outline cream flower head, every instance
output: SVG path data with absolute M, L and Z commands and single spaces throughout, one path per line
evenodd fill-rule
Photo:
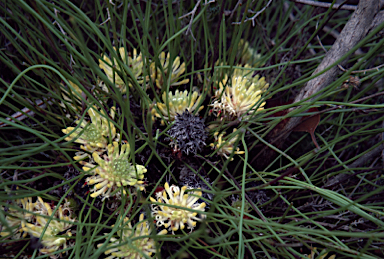
M 151 202 L 157 202 L 165 205 L 158 205 L 152 204 L 152 216 L 155 218 L 157 227 L 163 226 L 172 230 L 172 234 L 179 229 L 184 229 L 186 225 L 188 229 L 192 230 L 196 225 L 196 221 L 200 221 L 205 218 L 205 215 L 198 212 L 204 212 L 206 205 L 204 202 L 200 204 L 195 202 L 202 196 L 202 191 L 194 191 L 187 194 L 184 192 L 188 189 L 187 185 L 180 188 L 174 185 L 170 187 L 167 181 L 164 186 L 165 188 L 161 195 L 157 195 L 158 200 L 150 197 Z M 168 206 L 169 205 L 173 205 L 178 206 L 177 208 Z M 195 211 L 186 210 L 185 208 L 194 210 Z M 200 218 L 196 217 L 200 213 Z
M 119 149 L 119 146 L 117 142 L 113 142 L 113 144 L 109 144 L 107 148 L 108 152 L 108 155 L 103 155 L 103 160 L 96 151 L 92 156 L 97 166 L 93 164 L 81 161 L 84 166 L 83 170 L 90 173 L 94 172 L 94 175 L 86 179 L 86 183 L 89 185 L 94 185 L 91 196 L 93 198 L 102 195 L 104 199 L 109 198 L 112 191 L 118 187 L 125 186 L 134 186 L 138 188 L 142 191 L 144 190 L 144 174 L 148 171 L 143 165 L 133 165 L 129 162 L 130 148 L 129 144 L 122 144 Z
M 81 89 L 77 85 L 70 81 L 69 82 L 70 84 L 73 89 L 74 90 L 68 88 L 68 90 L 64 85 L 60 85 L 61 90 L 63 99 L 66 101 L 67 105 L 68 106 L 73 110 L 79 113 L 82 101 L 82 95 L 86 96 L 85 95 Z M 60 106 L 66 109 L 66 105 L 62 102 L 60 102 Z
M 40 239 L 41 242 L 44 247 L 38 250 L 44 254 L 51 253 L 60 249 L 66 249 L 68 241 L 72 235 L 72 230 L 69 229 L 74 225 L 70 223 L 75 221 L 71 218 L 70 212 L 68 216 L 64 216 L 64 210 L 62 204 L 58 209 L 54 215 L 50 205 L 42 200 L 39 196 L 37 202 L 37 208 L 41 209 L 35 209 L 36 213 L 41 214 L 36 216 L 36 224 L 26 223 L 25 226 L 21 230 L 27 232 L 31 235 Z M 48 222 L 49 217 L 53 217 L 46 229 L 44 234 L 42 237 L 42 233 Z
M 251 48 L 249 42 L 244 40 L 245 39 L 240 39 L 238 46 L 238 55 L 240 59 L 241 63 L 246 64 L 253 64 L 251 65 L 255 67 L 258 66 L 262 66 L 265 64 L 260 61 L 261 57 L 261 55 L 253 48 Z
M 258 75 L 251 80 L 247 77 L 238 76 L 234 75 L 229 81 L 230 85 L 224 85 L 228 80 L 227 75 L 224 81 L 219 83 L 219 89 L 215 93 L 213 104 L 209 105 L 213 107 L 212 111 L 217 113 L 218 116 L 223 116 L 229 119 L 242 116 L 244 114 L 253 114 L 253 112 L 260 111 L 264 109 L 265 102 L 261 102 L 261 96 L 265 91 L 269 85 L 263 76 L 260 80 Z
M 151 80 L 155 83 L 158 88 L 162 89 L 164 82 L 167 82 L 168 78 L 168 68 L 170 64 L 170 52 L 165 57 L 165 52 L 160 52 L 159 58 L 162 69 L 158 68 L 154 62 L 150 66 L 150 74 Z M 189 82 L 189 79 L 185 79 L 181 81 L 178 81 L 179 77 L 185 72 L 185 63 L 181 64 L 179 55 L 177 56 L 171 65 L 170 76 L 170 86 L 175 86 L 185 84 Z
M 124 226 L 116 232 L 120 239 L 112 237 L 110 240 L 111 243 L 106 246 L 109 247 L 115 247 L 105 251 L 105 255 L 112 254 L 106 258 L 111 259 L 115 258 L 128 259 L 138 259 L 147 258 L 143 255 L 150 257 L 156 252 L 155 245 L 155 241 L 149 237 L 145 237 L 151 235 L 151 230 L 148 221 L 144 221 L 144 214 L 141 214 L 139 219 L 140 223 L 134 228 L 132 228 L 131 222 L 126 222 L 130 220 L 127 218 L 124 219 Z M 156 235 L 165 235 L 167 232 L 167 230 L 162 230 Z M 99 244 L 98 247 L 100 247 L 104 244 Z
M 107 119 L 108 115 L 102 110 L 100 115 L 97 108 L 93 107 L 88 110 L 88 114 L 91 118 L 91 122 L 87 122 L 86 120 L 79 121 L 75 121 L 79 126 L 75 131 L 65 138 L 66 141 L 74 140 L 74 142 L 82 144 L 80 148 L 91 153 L 100 149 L 105 150 L 108 144 L 108 136 L 112 140 L 119 141 L 120 135 L 116 133 L 116 130 L 113 124 Z M 76 160 L 82 159 L 89 154 L 82 152 L 78 152 L 74 158 Z M 73 131 L 76 127 L 69 127 L 61 131 L 65 134 L 68 134 Z M 115 113 L 115 109 L 113 106 L 111 109 L 111 117 L 114 118 Z
M 234 152 L 234 145 L 237 140 L 238 140 L 239 134 L 234 137 L 229 136 L 225 137 L 224 138 L 225 132 L 222 132 L 220 135 L 218 131 L 214 133 L 215 143 L 210 144 L 211 147 L 217 150 L 217 154 L 223 156 L 227 159 L 229 159 L 229 155 L 231 155 L 233 151 L 235 155 L 236 154 L 242 154 L 246 153 L 244 151 L 240 151 L 238 146 Z M 233 132 L 237 131 L 233 128 Z M 233 159 L 232 157 L 231 162 Z
M 21 211 L 13 208 L 9 208 L 7 212 L 9 215 L 6 216 L 5 219 L 7 226 L 2 226 L 2 231 L 0 232 L 0 236 L 4 237 L 11 235 L 18 240 L 21 237 L 25 238 L 27 234 L 26 231 L 20 235 L 18 234 L 23 231 L 18 231 L 24 227 L 26 222 L 32 221 L 36 216 L 29 212 L 33 212 L 35 208 L 37 203 L 33 203 L 31 196 L 26 198 L 16 200 L 16 204 L 20 206 L 25 211 Z M 0 210 L 4 210 L 3 206 Z M 12 229 L 12 231 L 8 230 Z
M 133 48 L 133 56 L 130 52 L 126 56 L 127 50 L 123 47 L 119 48 L 119 53 L 122 59 L 123 63 L 127 65 L 138 82 L 139 83 L 143 82 L 142 74 L 143 70 L 143 58 L 141 53 L 137 55 L 137 50 Z M 114 58 L 112 62 L 107 55 L 103 55 L 103 59 L 99 59 L 99 67 L 104 70 L 105 74 L 106 74 L 110 81 L 115 82 L 116 86 L 120 89 L 122 93 L 126 93 L 126 86 L 124 82 L 121 78 L 115 71 L 118 71 L 124 73 L 126 71 L 122 71 L 118 68 L 116 59 Z M 129 86 L 132 87 L 132 83 L 129 83 Z M 114 48 L 115 52 L 116 50 L 115 46 Z M 106 88 L 103 89 L 106 90 Z
M 158 103 L 156 104 L 158 108 L 159 112 L 156 109 L 152 109 L 152 115 L 153 115 L 159 118 L 162 118 L 161 113 L 166 121 L 173 121 L 177 114 L 182 114 L 186 110 L 191 113 L 197 109 L 199 113 L 199 111 L 205 106 L 201 106 L 198 108 L 201 99 L 201 95 L 198 99 L 199 94 L 195 90 L 191 96 L 187 90 L 183 92 L 179 92 L 179 90 L 176 90 L 174 95 L 170 91 L 168 97 L 168 103 L 169 113 L 166 105 L 167 101 L 167 96 L 166 92 L 163 93 L 162 98 L 164 103 Z M 164 124 L 164 122 L 162 119 L 162 124 Z

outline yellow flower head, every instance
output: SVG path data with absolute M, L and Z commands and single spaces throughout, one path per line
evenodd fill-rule
M 25 226 L 25 222 L 30 222 L 36 217 L 32 214 L 30 212 L 34 211 L 36 204 L 32 202 L 32 197 L 25 198 L 16 200 L 16 204 L 20 206 L 25 211 L 21 211 L 10 207 L 6 213 L 10 214 L 5 217 L 6 225 L 2 226 L 2 231 L 0 232 L 0 236 L 4 237 L 6 236 L 13 235 L 14 238 L 19 239 L 21 236 L 25 238 L 28 233 L 25 233 L 18 235 L 20 229 Z M 4 211 L 4 207 L 0 208 Z
M 259 111 L 264 109 L 265 102 L 261 102 L 261 96 L 265 91 L 269 85 L 265 80 L 263 76 L 260 80 L 258 75 L 251 80 L 247 77 L 240 76 L 236 76 L 236 72 L 235 75 L 229 81 L 230 85 L 224 85 L 228 80 L 227 76 L 224 81 L 219 83 L 219 89 L 215 93 L 213 104 L 209 105 L 213 107 L 212 111 L 216 112 L 218 116 L 221 115 L 231 119 L 235 117 L 239 117 L 245 114 L 251 114 L 256 111 Z
M 169 77 L 168 73 L 169 65 L 171 65 L 170 72 L 170 86 L 173 86 L 185 84 L 189 82 L 189 78 L 178 82 L 179 77 L 185 72 L 185 63 L 181 63 L 178 55 L 173 62 L 174 63 L 170 63 L 170 52 L 165 57 L 165 52 L 161 52 L 159 56 L 160 64 L 162 69 L 158 68 L 154 62 L 150 66 L 150 72 L 151 80 L 155 83 L 157 87 L 161 89 L 167 81 Z
M 196 191 L 186 194 L 187 186 L 180 188 L 174 185 L 170 187 L 167 181 L 164 185 L 165 189 L 160 197 L 160 195 L 157 196 L 158 200 L 150 197 L 151 202 L 157 202 L 165 205 L 158 205 L 152 204 L 152 215 L 156 221 L 156 225 L 159 227 L 164 225 L 165 228 L 169 228 L 173 233 L 179 229 L 184 229 L 187 224 L 187 228 L 192 230 L 196 225 L 196 221 L 201 221 L 205 216 L 204 214 L 200 214 L 200 218 L 197 217 L 197 215 L 205 210 L 206 205 L 204 202 L 200 204 L 195 202 L 202 196 L 202 191 Z M 173 205 L 178 206 L 178 208 L 167 206 L 168 205 Z M 186 210 L 185 208 L 194 210 L 195 211 Z
M 41 214 L 36 217 L 36 224 L 26 223 L 25 226 L 21 230 L 27 232 L 31 235 L 40 239 L 41 242 L 44 247 L 38 250 L 44 254 L 51 253 L 60 249 L 65 249 L 73 231 L 70 228 L 74 225 L 70 223 L 75 221 L 70 216 L 64 216 L 64 212 L 63 206 L 60 206 L 54 216 L 51 206 L 43 201 L 40 197 L 38 197 L 37 206 L 41 209 L 34 212 Z M 49 217 L 53 217 L 48 226 L 43 236 L 42 237 L 42 233 L 48 222 Z
M 74 90 L 65 88 L 64 85 L 61 85 L 62 96 L 65 101 L 66 101 L 67 105 L 75 111 L 79 113 L 82 101 L 82 95 L 84 95 L 83 91 L 77 85 L 70 81 L 69 82 L 71 86 Z M 66 106 L 62 101 L 60 104 L 61 107 L 66 108 Z
M 242 154 L 246 153 L 244 151 L 240 151 L 238 147 L 235 151 L 234 150 L 234 146 L 235 142 L 238 140 L 239 134 L 234 137 L 229 136 L 225 137 L 224 138 L 225 132 L 219 134 L 219 132 L 214 132 L 215 143 L 211 143 L 210 146 L 215 149 L 217 149 L 217 154 L 224 156 L 227 159 L 229 159 L 229 155 L 231 155 L 233 151 L 234 151 L 234 154 Z M 234 132 L 237 130 L 235 129 L 232 131 Z M 231 162 L 233 159 L 232 157 Z
M 106 258 L 112 259 L 114 258 L 129 259 L 133 258 L 138 259 L 147 258 L 143 255 L 150 257 L 156 252 L 155 245 L 155 241 L 148 237 L 143 237 L 151 235 L 151 230 L 148 221 L 144 221 L 144 214 L 141 214 L 139 219 L 140 223 L 133 229 L 131 223 L 128 218 L 124 218 L 124 226 L 116 232 L 120 239 L 112 237 L 107 247 L 115 247 L 105 251 L 105 255 L 112 254 Z M 167 233 L 167 231 L 163 230 L 156 235 L 163 235 Z M 98 247 L 102 246 L 104 244 L 99 244 Z
M 81 149 L 89 152 L 93 152 L 102 149 L 106 149 L 108 142 L 108 138 L 118 141 L 121 135 L 116 134 L 116 130 L 113 124 L 107 120 L 108 116 L 103 110 L 101 111 L 102 117 L 98 112 L 96 108 L 91 108 L 87 111 L 91 119 L 91 122 L 87 122 L 86 120 L 78 121 L 74 122 L 80 126 L 73 132 L 72 132 L 76 127 L 69 127 L 61 131 L 65 134 L 72 133 L 67 137 L 65 139 L 66 141 L 70 141 L 74 140 L 74 142 L 82 144 Z M 84 158 L 87 154 L 83 152 L 78 152 L 74 159 L 77 160 Z M 111 112 L 111 117 L 114 118 L 114 112 L 116 108 L 112 107 Z
M 182 114 L 186 110 L 192 113 L 197 108 L 199 112 L 204 106 L 198 107 L 201 99 L 201 95 L 198 99 L 199 93 L 194 91 L 191 96 L 186 89 L 184 92 L 179 92 L 179 90 L 176 90 L 174 95 L 170 91 L 168 97 L 168 103 L 169 113 L 166 105 L 167 101 L 167 96 L 166 92 L 163 93 L 162 98 L 165 103 L 156 103 L 158 109 L 163 116 L 165 120 L 169 121 L 173 121 L 177 114 Z M 156 109 L 153 109 L 151 114 L 159 118 L 163 117 L 158 113 Z M 164 122 L 162 119 L 162 125 Z
M 109 198 L 112 191 L 118 187 L 125 186 L 134 186 L 140 189 L 141 191 L 144 190 L 144 174 L 147 170 L 143 165 L 133 165 L 129 162 L 130 148 L 129 144 L 122 144 L 119 149 L 118 142 L 114 142 L 108 145 L 108 155 L 104 155 L 102 159 L 96 151 L 92 154 L 94 161 L 98 164 L 98 168 L 96 165 L 82 161 L 84 171 L 90 172 L 94 172 L 94 175 L 86 179 L 87 185 L 94 185 L 91 196 L 94 198 L 102 194 L 103 199 Z
M 238 45 L 238 55 L 240 59 L 241 63 L 246 64 L 253 64 L 251 65 L 255 67 L 257 66 L 261 66 L 265 64 L 260 61 L 261 57 L 261 55 L 253 48 L 251 48 L 249 42 L 242 39 L 241 39 Z
M 141 52 L 138 56 L 136 48 L 133 51 L 133 56 L 130 52 L 126 56 L 127 51 L 124 47 L 119 48 L 119 53 L 122 59 L 123 63 L 127 65 L 138 82 L 141 83 L 143 82 L 142 74 L 143 70 L 143 60 Z M 103 55 L 103 59 L 99 59 L 99 67 L 104 70 L 105 74 L 106 74 L 110 81 L 114 82 L 119 89 L 120 89 L 122 93 L 126 93 L 126 87 L 125 83 L 121 78 L 115 71 L 120 71 L 118 72 L 124 73 L 124 71 L 121 71 L 119 67 L 115 58 L 111 61 L 107 55 Z M 129 86 L 132 87 L 132 83 L 129 83 Z M 114 48 L 115 52 L 116 50 L 115 46 Z

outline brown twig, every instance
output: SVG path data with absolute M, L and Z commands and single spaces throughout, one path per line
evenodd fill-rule
M 250 18 L 245 19 L 244 22 L 244 23 L 250 21 L 252 21 L 252 26 L 255 26 L 255 20 L 259 15 L 265 11 L 267 7 L 271 4 L 272 0 L 269 0 L 266 6 L 263 7 L 260 11 L 256 12 L 256 14 Z M 236 24 L 238 25 L 242 23 L 240 22 L 234 22 L 231 24 Z
M 218 255 L 222 257 L 222 255 L 217 251 L 213 248 L 212 247 L 209 249 Z M 204 245 L 208 247 L 209 245 L 199 238 L 197 240 Z
M 196 40 L 192 32 L 192 27 L 193 19 L 196 13 L 197 9 L 201 2 L 201 0 L 199 0 L 196 4 L 192 11 L 178 18 L 180 19 L 184 18 L 190 15 L 191 15 L 191 18 L 187 29 L 185 34 L 188 35 L 188 33 L 191 33 L 192 38 L 193 38 L 195 42 Z

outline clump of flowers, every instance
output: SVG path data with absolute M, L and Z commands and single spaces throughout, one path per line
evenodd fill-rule
M 83 94 L 85 98 L 85 95 L 81 89 L 77 85 L 70 81 L 69 81 L 71 88 L 65 88 L 63 84 L 60 87 L 62 92 L 62 96 L 68 106 L 74 111 L 79 112 L 79 108 L 81 105 L 82 100 L 82 96 Z M 61 107 L 66 108 L 66 106 L 62 101 L 60 104 Z
M 261 66 L 264 64 L 259 60 L 261 59 L 261 55 L 253 48 L 251 48 L 249 42 L 244 40 L 245 39 L 240 39 L 238 46 L 238 55 L 240 58 L 240 62 L 244 64 L 251 64 L 254 66 Z
M 171 141 L 170 144 L 173 148 L 176 151 L 180 150 L 188 155 L 190 153 L 195 154 L 202 149 L 202 147 L 206 145 L 205 141 L 207 137 L 207 131 L 205 130 L 204 119 L 202 119 L 197 116 L 192 115 L 190 112 L 186 111 L 181 114 L 176 115 L 174 124 L 168 131 L 169 136 Z
M 88 114 L 91 118 L 91 122 L 89 122 L 84 119 L 81 121 L 78 120 L 74 122 L 80 126 L 76 130 L 75 127 L 68 127 L 62 130 L 63 134 L 67 134 L 72 133 L 67 137 L 65 139 L 66 141 L 70 141 L 74 140 L 74 142 L 82 144 L 81 149 L 92 153 L 96 151 L 103 152 L 106 148 L 108 144 L 108 137 L 112 140 L 118 141 L 120 139 L 120 135 L 116 133 L 116 130 L 113 124 L 107 119 L 108 115 L 102 110 L 100 115 L 98 111 L 94 106 L 88 110 Z M 86 153 L 81 151 L 76 153 L 75 160 L 79 160 L 89 155 Z M 111 113 L 111 117 L 114 118 L 115 110 L 112 106 Z
M 201 221 L 206 216 L 199 213 L 205 211 L 206 203 L 196 203 L 202 195 L 202 191 L 195 191 L 188 193 L 184 193 L 188 189 L 187 185 L 180 188 L 174 185 L 171 186 L 166 182 L 164 186 L 165 190 L 159 195 L 157 193 L 157 200 L 151 197 L 150 198 L 151 201 L 160 203 L 165 205 L 158 205 L 152 204 L 152 216 L 155 218 L 157 227 L 163 226 L 172 230 L 172 234 L 179 229 L 183 230 L 187 224 L 187 228 L 192 231 L 195 226 L 197 221 Z M 177 208 L 168 206 L 169 205 L 179 206 Z M 185 210 L 187 209 L 191 209 L 195 211 Z M 196 216 L 200 214 L 200 218 Z
M 0 236 L 4 237 L 11 236 L 17 239 L 21 237 L 25 238 L 27 234 L 26 232 L 21 234 L 22 230 L 20 229 L 25 226 L 25 222 L 31 222 L 35 217 L 31 212 L 35 210 L 36 204 L 32 202 L 31 196 L 26 198 L 16 200 L 16 204 L 21 207 L 23 211 L 12 208 L 12 207 L 7 210 L 7 214 L 9 214 L 5 217 L 6 225 L 2 225 L 2 231 L 0 232 Z M 5 211 L 4 207 L 0 208 Z
M 224 85 L 228 80 L 227 76 L 224 81 L 219 83 L 219 89 L 215 90 L 214 101 L 211 105 L 214 108 L 211 110 L 219 116 L 223 116 L 225 118 L 231 119 L 235 117 L 239 117 L 245 114 L 253 114 L 253 113 L 264 109 L 265 102 L 261 102 L 261 96 L 269 86 L 264 77 L 260 78 L 260 80 L 258 75 L 251 80 L 247 77 L 237 76 L 233 76 L 229 81 L 230 85 Z
M 131 71 L 133 75 L 138 81 L 138 83 L 142 83 L 143 81 L 142 75 L 143 71 L 143 60 L 142 53 L 138 54 L 136 49 L 133 50 L 133 55 L 129 52 L 127 56 L 127 50 L 122 47 L 118 50 L 123 62 L 123 63 L 127 65 Z M 115 72 L 118 71 L 124 74 L 124 69 L 123 71 L 117 68 L 116 69 L 117 61 L 114 57 L 112 62 L 108 56 L 104 54 L 103 59 L 99 59 L 99 68 L 103 69 L 109 80 L 115 83 L 116 87 L 120 89 L 122 93 L 126 93 L 126 86 L 124 80 Z M 132 83 L 129 83 L 129 86 L 132 87 Z M 115 46 L 114 48 L 115 52 L 116 50 Z M 107 89 L 103 87 L 105 91 Z
M 185 63 L 180 63 L 180 58 L 178 55 L 172 63 L 169 74 L 168 73 L 170 62 L 170 53 L 165 54 L 165 52 L 161 52 L 159 56 L 159 60 L 160 62 L 161 68 L 157 67 L 155 63 L 150 64 L 150 72 L 151 80 L 155 83 L 157 87 L 161 89 L 170 76 L 170 86 L 175 86 L 185 84 L 189 82 L 189 79 L 185 79 L 178 82 L 180 76 L 185 72 Z
M 229 155 L 233 154 L 231 153 L 238 154 L 242 154 L 246 153 L 244 151 L 240 151 L 238 147 L 234 151 L 234 145 L 235 143 L 238 139 L 239 135 L 234 136 L 230 136 L 224 137 L 225 133 L 226 132 L 222 132 L 220 135 L 218 131 L 214 133 L 215 143 L 210 144 L 211 147 L 217 150 L 217 154 L 223 156 L 227 159 L 229 159 Z M 237 130 L 235 129 L 232 131 L 234 132 Z M 231 162 L 233 159 L 232 157 Z
M 199 94 L 195 90 L 191 96 L 187 90 L 183 92 L 179 92 L 179 90 L 176 90 L 174 95 L 170 91 L 168 97 L 166 92 L 163 93 L 162 98 L 164 103 L 157 103 L 158 112 L 155 108 L 151 110 L 152 115 L 162 119 L 162 124 L 164 124 L 164 119 L 168 121 L 173 121 L 178 114 L 182 114 L 186 110 L 191 113 L 197 109 L 197 113 L 205 106 L 201 106 L 198 108 L 201 99 L 201 95 L 198 99 Z
M 138 188 L 142 191 L 144 190 L 144 174 L 148 171 L 143 165 L 133 165 L 129 162 L 130 148 L 129 144 L 122 144 L 119 149 L 118 142 L 113 142 L 113 144 L 109 144 L 107 148 L 108 155 L 104 154 L 102 159 L 96 151 L 92 154 L 95 164 L 82 161 L 80 162 L 84 165 L 83 170 L 89 173 L 94 173 L 94 175 L 86 179 L 86 183 L 89 185 L 94 185 L 91 196 L 94 198 L 101 195 L 104 199 L 109 198 L 112 191 L 121 186 L 134 186 Z
M 106 246 L 109 247 L 114 247 L 105 251 L 105 255 L 112 254 L 106 258 L 112 259 L 115 258 L 129 259 L 131 258 L 138 259 L 147 258 L 144 256 L 150 257 L 156 252 L 155 245 L 155 241 L 148 237 L 143 237 L 151 235 L 151 230 L 148 222 L 144 220 L 144 214 L 141 214 L 139 219 L 140 223 L 133 229 L 130 221 L 129 223 L 129 218 L 124 218 L 124 226 L 116 232 L 119 238 L 119 239 L 112 237 L 110 240 L 111 243 Z M 156 235 L 163 235 L 167 234 L 167 230 L 162 230 Z M 100 247 L 104 244 L 99 244 L 98 247 Z
M 51 253 L 60 249 L 65 249 L 69 240 L 73 233 L 71 229 L 73 225 L 74 219 L 71 218 L 71 214 L 69 210 L 61 205 L 53 216 L 53 211 L 50 205 L 42 200 L 39 196 L 37 202 L 36 213 L 41 214 L 36 216 L 36 221 L 34 224 L 30 223 L 26 223 L 22 230 L 29 233 L 32 236 L 39 238 L 43 248 L 38 250 L 43 254 Z M 69 216 L 64 216 L 65 212 L 68 212 Z M 49 217 L 52 217 L 52 220 L 48 223 Z M 42 234 L 45 227 L 46 229 L 43 236 Z

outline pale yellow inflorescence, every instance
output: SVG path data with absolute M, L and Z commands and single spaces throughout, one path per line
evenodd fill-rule
M 249 42 L 244 40 L 245 39 L 241 39 L 239 42 L 238 46 L 239 48 L 238 50 L 240 58 L 241 63 L 246 64 L 251 64 L 255 67 L 264 65 L 265 64 L 260 61 L 261 57 L 261 56 L 255 49 L 251 47 L 250 46 Z
M 137 50 L 133 48 L 133 56 L 130 52 L 126 56 L 127 50 L 123 47 L 119 48 L 119 53 L 122 59 L 123 63 L 127 65 L 138 82 L 138 83 L 142 83 L 143 81 L 142 75 L 143 71 L 143 58 L 141 53 L 137 55 Z M 114 82 L 119 89 L 120 89 L 122 93 L 126 93 L 126 87 L 125 83 L 121 77 L 115 72 L 118 71 L 125 74 L 125 70 L 121 71 L 115 58 L 113 58 L 113 63 L 107 55 L 103 55 L 103 59 L 99 59 L 99 67 L 104 70 L 105 74 L 106 74 L 110 81 Z M 103 87 L 104 90 L 108 91 L 107 88 Z M 132 87 L 132 83 L 129 83 L 129 86 Z M 116 50 L 115 46 L 114 48 L 115 52 Z
M 155 244 L 154 240 L 148 237 L 143 237 L 151 235 L 150 223 L 146 219 L 144 222 L 144 214 L 141 214 L 139 219 L 140 223 L 133 228 L 128 218 L 124 218 L 124 226 L 117 231 L 118 239 L 113 237 L 110 240 L 111 243 L 106 246 L 109 247 L 115 246 L 105 251 L 105 255 L 111 254 L 105 259 L 112 259 L 116 258 L 127 259 L 138 259 L 147 258 L 144 256 L 151 257 L 156 251 Z M 156 235 L 163 235 L 167 234 L 167 230 L 162 230 Z M 104 244 L 99 244 L 98 247 L 100 247 Z
M 29 223 L 25 223 L 25 226 L 20 230 L 27 232 L 32 236 L 39 238 L 43 246 L 44 247 L 38 250 L 43 254 L 51 253 L 60 249 L 65 249 L 69 240 L 73 233 L 74 232 L 70 229 L 73 225 L 74 219 L 71 218 L 71 214 L 69 209 L 62 206 L 61 205 L 53 216 L 53 210 L 49 204 L 44 202 L 39 196 L 35 207 L 34 212 L 40 214 L 36 216 L 36 220 L 35 224 Z M 46 226 L 46 230 L 42 237 L 42 232 Z M 49 217 L 52 217 L 52 220 L 48 223 Z M 65 212 L 68 212 L 68 216 L 64 216 Z
M 96 151 L 92 155 L 93 159 L 96 164 L 80 161 L 84 165 L 83 170 L 89 173 L 94 173 L 94 175 L 86 179 L 87 185 L 94 185 L 91 196 L 94 198 L 100 195 L 105 199 L 110 197 L 111 192 L 117 188 L 123 186 L 132 186 L 137 187 L 140 191 L 144 191 L 144 174 L 148 171 L 143 165 L 133 165 L 129 162 L 130 148 L 129 144 L 123 144 L 119 146 L 117 142 L 113 142 L 113 144 L 109 144 L 107 148 L 108 155 L 104 154 L 102 159 Z
M 177 114 L 182 114 L 186 110 L 191 113 L 197 109 L 197 113 L 205 106 L 201 106 L 198 108 L 199 103 L 200 105 L 201 95 L 198 99 L 199 94 L 195 90 L 191 96 L 187 90 L 183 92 L 179 92 L 179 90 L 176 90 L 174 95 L 170 91 L 168 96 L 168 109 L 167 107 L 167 96 L 166 92 L 163 93 L 162 98 L 164 103 L 156 103 L 159 112 L 155 109 L 152 110 L 152 115 L 159 118 L 163 118 L 168 121 L 173 121 Z M 162 120 L 162 124 L 164 124 L 164 120 Z M 168 111 L 169 107 L 169 113 Z
M 161 195 L 157 195 L 157 200 L 151 197 L 150 198 L 151 202 L 157 202 L 165 205 L 158 205 L 152 204 L 152 216 L 155 218 L 157 227 L 163 226 L 172 230 L 172 234 L 179 229 L 184 229 L 186 225 L 188 229 L 192 230 L 196 225 L 196 221 L 200 221 L 205 218 L 204 214 L 199 213 L 204 211 L 206 206 L 204 202 L 200 204 L 196 203 L 202 195 L 202 191 L 194 191 L 187 194 L 184 192 L 188 189 L 187 185 L 180 188 L 174 185 L 171 186 L 166 182 L 164 186 L 165 188 Z M 167 206 L 168 205 L 173 205 L 178 206 L 178 208 Z M 194 210 L 195 211 L 186 210 L 185 208 Z M 200 214 L 200 218 L 196 216 Z
M 77 85 L 70 81 L 69 82 L 71 86 L 70 90 L 68 86 L 68 89 L 63 86 L 65 85 L 61 85 L 62 96 L 66 103 L 73 111 L 78 112 L 79 112 L 79 107 L 81 107 L 82 100 L 82 96 L 84 99 L 85 95 L 81 89 Z M 62 101 L 60 104 L 61 107 L 66 108 L 66 106 Z
M 261 102 L 261 97 L 269 85 L 263 76 L 260 80 L 258 75 L 250 80 L 249 76 L 237 76 L 238 72 L 229 80 L 229 84 L 225 85 L 228 80 L 227 75 L 223 82 L 219 82 L 219 88 L 215 92 L 214 100 L 212 106 L 212 110 L 217 113 L 218 116 L 223 116 L 229 119 L 241 116 L 245 114 L 253 114 L 253 113 L 264 109 L 265 102 Z
M 170 62 L 170 53 L 165 54 L 165 52 L 161 52 L 159 57 L 160 64 L 162 68 L 157 67 L 154 61 L 150 66 L 150 74 L 151 80 L 155 83 L 157 87 L 161 89 L 166 81 L 167 82 L 168 78 L 170 81 L 170 86 L 175 86 L 185 84 L 189 82 L 189 79 L 185 79 L 178 82 L 179 77 L 185 72 L 185 63 L 181 63 L 179 55 L 177 56 L 171 65 L 170 72 L 170 80 L 168 73 Z
M 119 141 L 120 135 L 116 133 L 116 130 L 113 124 L 107 119 L 108 115 L 102 110 L 100 115 L 97 108 L 93 107 L 88 110 L 88 114 L 91 118 L 91 122 L 89 122 L 84 119 L 80 122 L 79 120 L 74 122 L 80 126 L 75 130 L 75 127 L 69 127 L 61 131 L 65 134 L 72 133 L 67 137 L 65 139 L 66 141 L 70 141 L 74 140 L 74 142 L 82 144 L 81 149 L 86 151 L 92 153 L 96 151 L 103 152 L 107 148 L 108 144 L 108 138 L 115 141 Z M 75 160 L 79 160 L 89 155 L 81 151 L 76 153 Z M 115 110 L 114 106 L 111 109 L 111 117 L 114 118 Z
M 221 155 L 228 159 L 229 159 L 229 155 L 231 155 L 233 151 L 235 155 L 236 154 L 242 154 L 246 153 L 244 151 L 240 151 L 238 146 L 234 152 L 234 145 L 237 140 L 238 140 L 239 134 L 234 137 L 224 137 L 225 133 L 226 132 L 222 132 L 220 135 L 219 132 L 214 132 L 215 143 L 211 143 L 210 146 L 215 149 L 217 149 L 217 154 Z M 237 130 L 235 129 L 232 131 L 234 132 Z M 233 159 L 232 157 L 231 162 Z
M 23 210 L 23 211 L 12 208 L 9 208 L 7 211 L 8 215 L 5 217 L 6 225 L 2 225 L 2 231 L 0 232 L 0 236 L 4 237 L 9 236 L 18 239 L 21 237 L 25 238 L 27 234 L 26 232 L 22 233 L 21 234 L 19 230 L 24 227 L 26 222 L 31 222 L 35 217 L 31 212 L 35 210 L 36 204 L 32 202 L 32 197 L 29 197 L 16 200 L 16 204 L 20 206 Z M 4 207 L 0 208 L 4 211 Z

